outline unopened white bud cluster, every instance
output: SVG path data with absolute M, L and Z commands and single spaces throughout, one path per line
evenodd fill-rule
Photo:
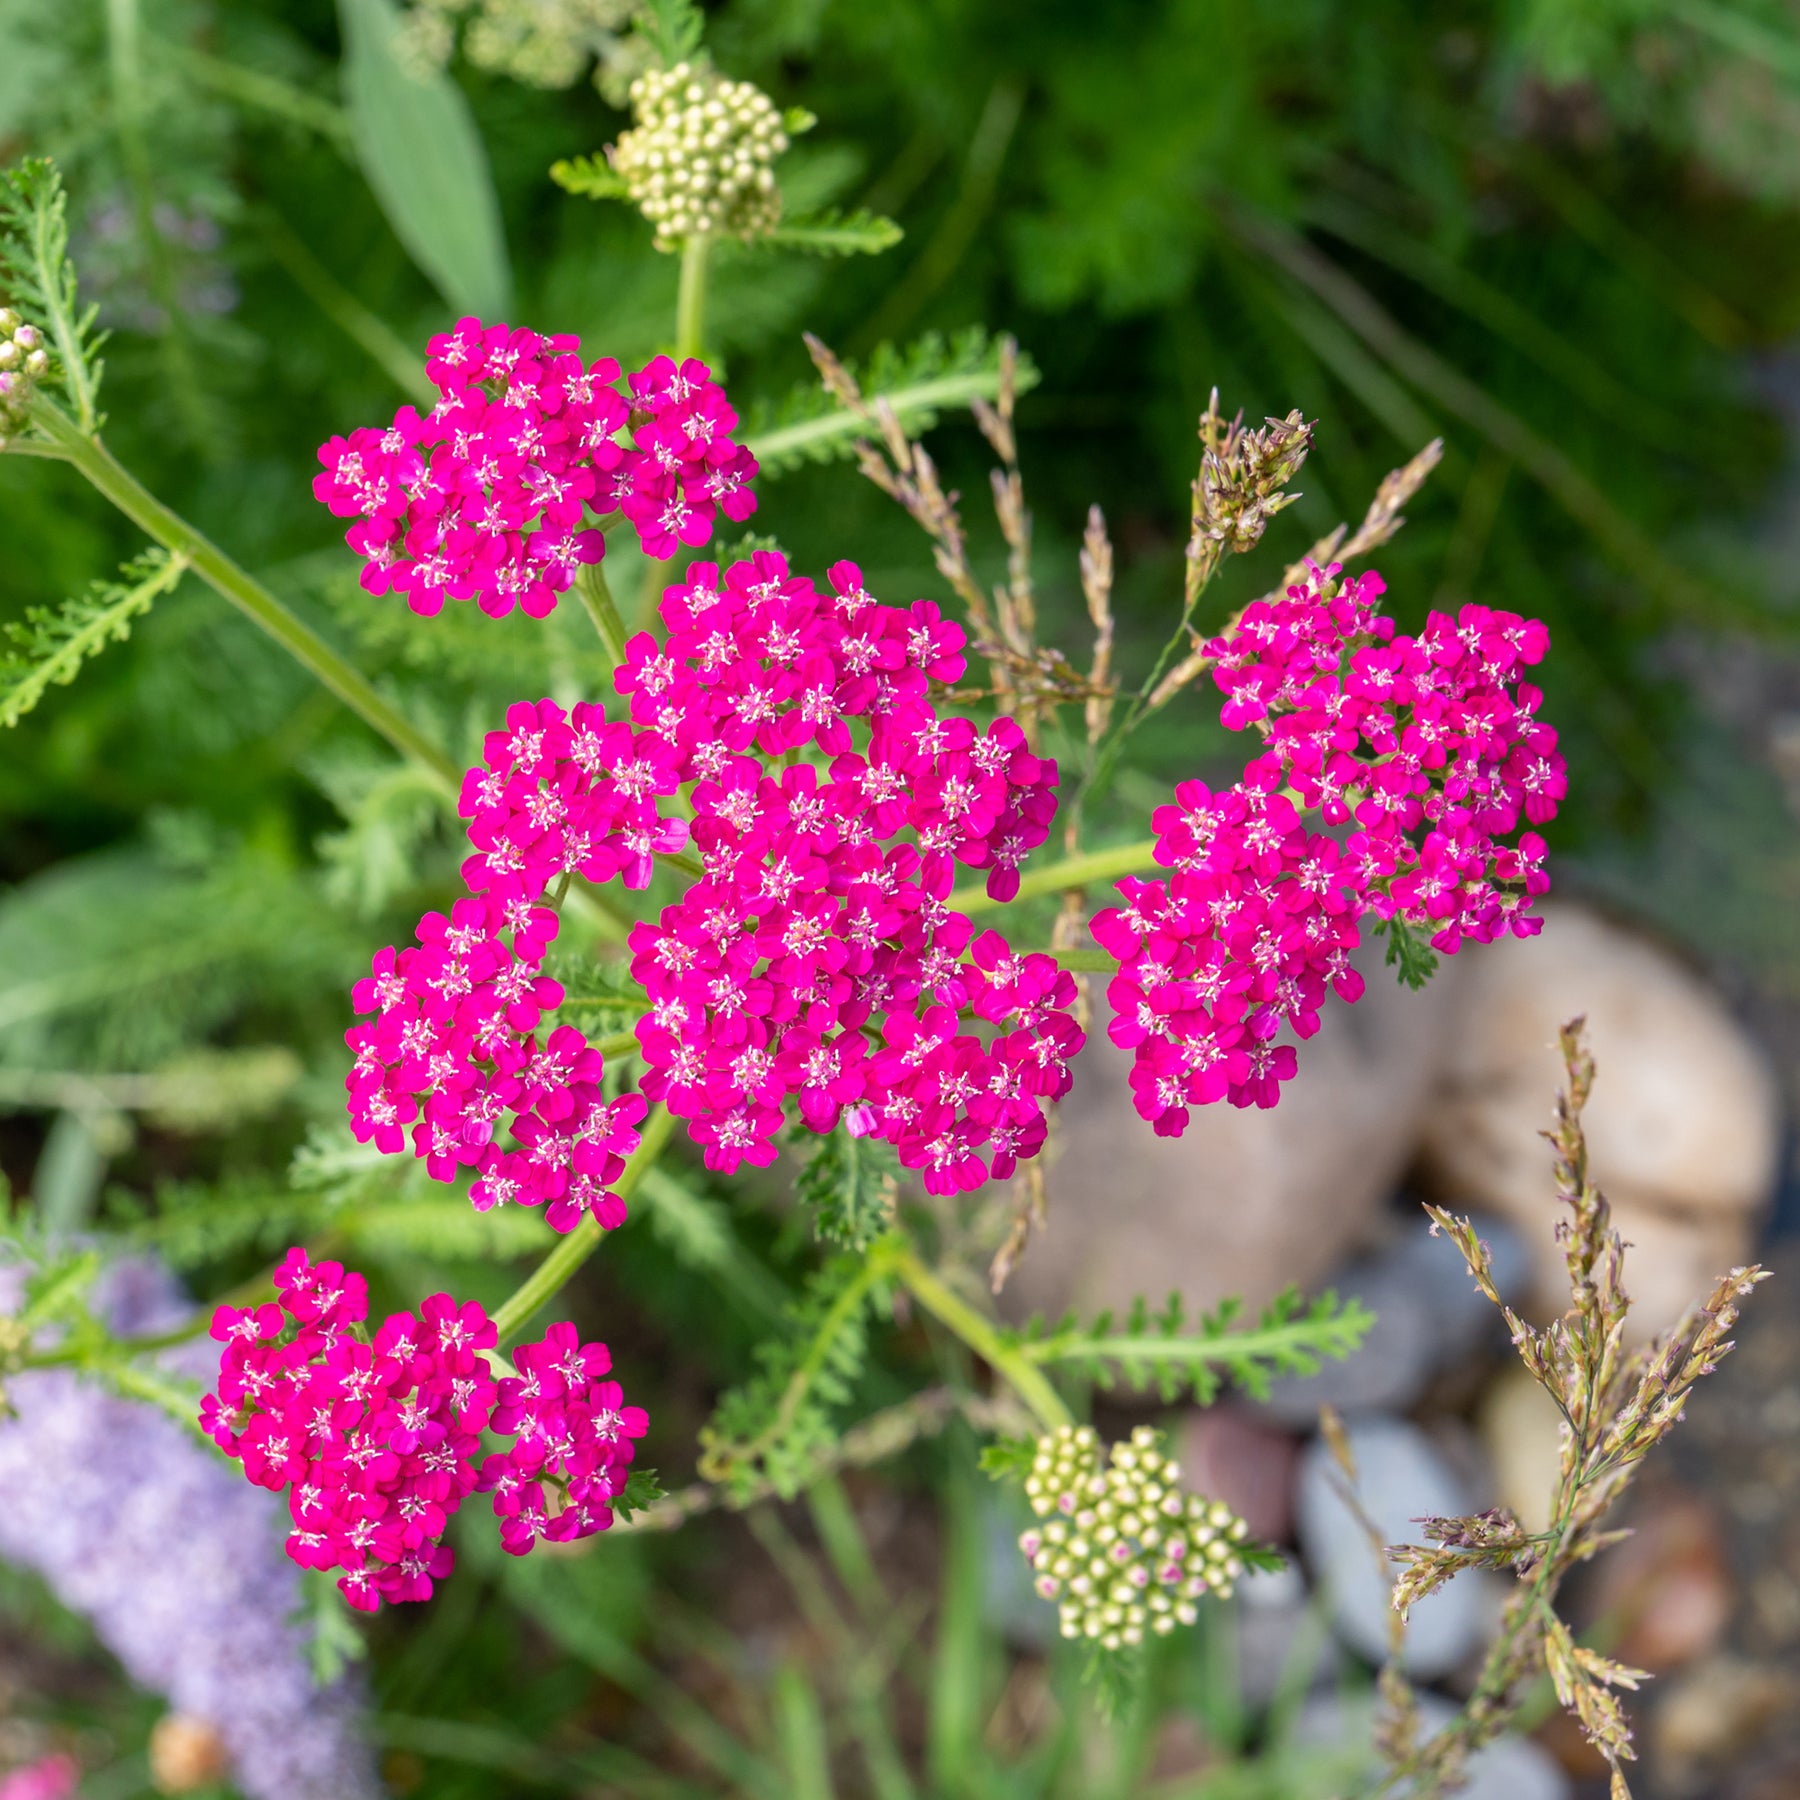
M 5 448 L 8 437 L 24 424 L 33 389 L 49 371 L 49 357 L 38 328 L 24 321 L 13 309 L 0 307 L 0 451 Z
M 751 83 L 726 80 L 715 73 L 683 62 L 664 70 L 649 70 L 632 82 L 629 96 L 638 125 L 622 134 L 609 153 L 613 169 L 626 185 L 629 198 L 655 226 L 657 247 L 673 250 L 690 238 L 721 234 L 751 239 L 772 229 L 780 217 L 780 196 L 771 165 L 790 143 L 781 118 L 770 99 Z
M 1222 1503 L 1184 1492 L 1177 1463 L 1161 1453 L 1161 1433 L 1140 1425 L 1126 1442 L 1113 1444 L 1108 1459 L 1093 1427 L 1065 1425 L 1041 1438 L 1024 1490 L 1034 1512 L 1046 1522 L 1023 1533 L 1020 1542 L 1043 1598 L 1058 1601 L 1062 1636 L 1095 1640 L 1108 1651 L 1140 1645 L 1147 1630 L 1161 1636 L 1197 1620 L 1199 1599 L 1209 1592 L 1224 1597 L 1244 1568 L 1240 1548 L 1248 1534 L 1247 1525 Z

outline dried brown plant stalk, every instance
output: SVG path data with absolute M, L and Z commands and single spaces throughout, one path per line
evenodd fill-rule
M 1420 1745 L 1392 1758 L 1370 1800 L 1408 1782 L 1407 1793 L 1433 1797 L 1459 1787 L 1468 1754 L 1503 1731 L 1538 1672 L 1548 1672 L 1559 1699 L 1611 1766 L 1613 1800 L 1630 1800 L 1622 1765 L 1633 1757 L 1630 1727 L 1618 1695 L 1648 1677 L 1578 1644 L 1553 1607 L 1567 1573 L 1624 1535 L 1601 1525 L 1647 1453 L 1674 1428 L 1694 1387 L 1730 1351 L 1739 1305 L 1769 1273 L 1758 1266 L 1734 1269 L 1663 1338 L 1631 1354 L 1623 1350 L 1623 1333 L 1630 1302 L 1622 1284 L 1624 1246 L 1603 1193 L 1591 1181 L 1581 1117 L 1595 1071 L 1577 1018 L 1559 1034 L 1567 1074 L 1550 1131 L 1557 1191 L 1570 1213 L 1556 1225 L 1570 1278 L 1571 1304 L 1559 1320 L 1535 1329 L 1504 1303 L 1494 1281 L 1489 1255 L 1469 1220 L 1429 1206 L 1433 1225 L 1453 1238 L 1480 1289 L 1503 1313 L 1521 1361 L 1563 1414 L 1561 1463 L 1549 1527 L 1529 1534 L 1504 1508 L 1464 1518 L 1423 1520 L 1425 1544 L 1392 1546 L 1388 1554 L 1403 1569 L 1392 1596 L 1397 1614 L 1471 1566 L 1509 1572 L 1516 1582 L 1472 1694 L 1456 1718 Z
M 871 435 L 856 445 L 860 471 L 898 502 L 933 541 L 935 566 L 968 610 L 976 649 L 989 663 L 991 696 L 1015 716 L 1035 743 L 1044 720 L 1061 704 L 1089 701 L 1094 689 L 1060 650 L 1038 644 L 1035 594 L 1031 576 L 1031 519 L 1025 504 L 1013 422 L 1017 388 L 1017 344 L 1009 338 L 1003 340 L 996 402 L 974 401 L 973 415 L 1003 465 L 991 474 L 995 511 L 1008 552 L 1006 579 L 989 591 L 971 565 L 956 492 L 945 490 L 927 449 L 907 434 L 885 400 L 869 402 L 847 368 L 823 342 L 808 333 L 805 340 L 824 385 L 838 403 L 869 426 Z
M 1313 544 L 1303 559 L 1288 566 L 1278 587 L 1262 598 L 1273 598 L 1303 578 L 1308 562 L 1324 566 L 1334 561 L 1346 564 L 1369 554 L 1391 540 L 1406 522 L 1401 509 L 1412 500 L 1443 456 L 1443 439 L 1432 439 L 1407 464 L 1390 472 L 1381 483 L 1355 533 L 1350 533 L 1347 524 L 1341 524 Z M 1196 642 L 1188 654 L 1159 681 L 1150 696 L 1145 710 L 1155 710 L 1168 703 L 1211 665 L 1203 642 Z M 1194 566 L 1190 547 L 1189 579 L 1191 585 Z M 1235 619 L 1224 628 L 1228 632 Z

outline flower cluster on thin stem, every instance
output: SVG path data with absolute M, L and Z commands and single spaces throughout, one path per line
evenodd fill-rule
M 790 142 L 781 116 L 766 94 L 747 81 L 732 81 L 703 66 L 682 61 L 669 68 L 647 70 L 630 83 L 629 98 L 636 122 L 607 152 L 613 169 L 624 182 L 628 196 L 655 228 L 657 248 L 673 251 L 692 239 L 725 235 L 749 240 L 766 234 L 779 222 L 782 201 L 772 166 Z
M 1241 1552 L 1249 1528 L 1226 1505 L 1182 1490 L 1179 1466 L 1162 1452 L 1160 1433 L 1142 1425 L 1106 1452 L 1092 1425 L 1064 1425 L 1040 1438 L 1025 1485 L 1026 1499 L 1041 1522 L 1021 1534 L 1020 1547 L 1035 1573 L 1038 1594 L 1059 1604 L 1060 1631 L 1065 1638 L 1086 1638 L 1113 1652 L 1142 1645 L 1147 1633 L 1161 1636 L 1198 1620 L 1198 1601 L 1208 1593 L 1227 1598 L 1245 1567 Z
M 815 1132 L 837 1124 L 889 1140 L 935 1192 L 1005 1176 L 1044 1141 L 1043 1105 L 1063 1093 L 1081 1035 L 1069 1014 L 1074 985 L 1048 955 L 1022 955 L 945 904 L 958 866 L 984 870 L 991 895 L 1016 893 L 1020 861 L 1049 831 L 1057 767 L 1032 754 L 1017 723 L 1002 717 L 987 728 L 937 713 L 930 684 L 955 680 L 963 668 L 961 629 L 923 600 L 906 609 L 876 603 L 853 564 L 834 564 L 824 593 L 770 552 L 724 570 L 701 564 L 661 602 L 667 641 L 635 637 L 616 679 L 638 725 L 672 747 L 680 779 L 693 784 L 693 835 L 705 872 L 678 901 L 632 933 L 633 971 L 652 1001 L 637 1031 L 648 1066 L 643 1088 L 688 1121 L 714 1169 L 771 1161 L 789 1101 Z M 986 1040 L 960 1023 L 965 1012 L 992 1032 Z

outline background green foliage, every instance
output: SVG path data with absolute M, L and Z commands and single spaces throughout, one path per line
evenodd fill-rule
M 1762 524 L 1786 477 L 1778 352 L 1800 321 L 1800 40 L 1782 0 L 1003 0 L 723 0 L 707 14 L 716 62 L 820 121 L 780 165 L 791 219 L 831 217 L 871 249 L 890 215 L 906 237 L 878 255 L 719 251 L 708 336 L 754 429 L 802 426 L 819 411 L 802 328 L 861 364 L 868 389 L 955 379 L 1014 332 L 1041 378 L 1018 416 L 1042 608 L 1073 650 L 1086 642 L 1075 555 L 1088 504 L 1103 506 L 1119 552 L 1120 663 L 1140 674 L 1172 617 L 1201 409 L 1215 384 L 1227 410 L 1317 418 L 1318 446 L 1256 569 L 1230 565 L 1208 602 L 1221 616 L 1440 432 L 1448 453 L 1382 564 L 1401 621 L 1472 597 L 1550 619 L 1557 647 L 1545 677 L 1574 771 L 1560 863 L 1794 988 L 1792 832 L 1748 704 L 1733 727 L 1714 722 L 1692 677 L 1745 647 L 1772 692 L 1792 665 L 1793 563 Z M 368 33 L 385 0 L 0 0 L 0 159 L 53 154 L 69 184 L 72 249 L 110 337 L 103 404 L 113 450 L 465 754 L 519 696 L 587 692 L 600 664 L 579 609 L 494 623 L 460 607 L 429 623 L 359 592 L 337 528 L 309 496 L 314 446 L 419 394 L 418 347 L 463 305 L 492 307 L 630 362 L 670 337 L 677 270 L 636 215 L 553 184 L 551 164 L 594 154 L 623 122 L 589 85 L 546 94 L 464 68 L 407 89 Z M 482 1220 L 402 1167 L 358 1155 L 335 1125 L 346 989 L 370 953 L 452 894 L 458 837 L 431 792 L 272 645 L 192 578 L 129 608 L 106 580 L 145 546 L 68 471 L 0 457 L 0 616 L 28 654 L 116 615 L 124 641 L 68 644 L 75 675 L 0 739 L 0 1076 L 93 1078 L 173 1069 L 196 1051 L 291 1047 L 300 1078 L 220 1131 L 179 1133 L 71 1102 L 91 1153 L 70 1158 L 41 1103 L 0 1114 L 0 1165 L 22 1192 L 56 1174 L 59 1217 L 98 1206 L 215 1292 L 299 1230 L 355 1250 L 400 1292 L 443 1280 L 492 1303 L 537 1222 Z M 1102 1775 L 1069 1730 L 1020 1761 L 980 1737 L 1004 1674 L 969 1562 L 985 1521 L 962 1454 L 921 1452 L 904 1473 L 941 1500 L 943 1592 L 930 1645 L 902 1641 L 827 1490 L 809 1499 L 831 1601 L 791 1545 L 765 1543 L 833 1672 L 785 1662 L 771 1685 L 706 1612 L 707 1585 L 747 1550 L 743 1526 L 554 1565 L 479 1567 L 478 1533 L 430 1621 L 382 1619 L 373 1664 L 387 1742 L 430 1763 L 433 1795 L 634 1780 L 682 1743 L 662 1791 L 818 1793 L 824 1705 L 846 1720 L 876 1792 L 896 1793 L 894 1730 L 916 1735 L 932 1793 L 1132 1792 L 1151 1734 L 1134 1716 Z M 805 1224 L 725 1205 L 695 1170 L 664 1168 L 580 1295 L 625 1368 L 655 1370 L 659 1443 L 690 1443 L 721 1390 L 753 1442 L 822 1315 L 859 1341 L 879 1294 L 846 1296 L 853 1259 L 804 1275 Z M 924 539 L 843 462 L 814 463 L 800 446 L 772 467 L 754 523 L 813 569 L 850 553 L 883 598 L 945 597 Z M 1134 813 L 1224 747 L 1199 695 L 1158 715 L 1116 795 Z M 950 410 L 932 441 L 989 574 L 1005 557 L 984 507 L 986 449 Z M 885 1167 L 813 1195 L 827 1234 L 858 1245 L 886 1227 Z M 1248 1741 L 1219 1684 L 1165 1658 L 1144 1707 L 1204 1688 L 1215 1742 Z M 886 1404 L 942 1355 L 915 1334 L 856 1384 L 860 1402 Z M 642 562 L 619 545 L 607 563 L 629 621 L 654 603 Z M 686 1696 L 667 1668 L 700 1669 L 743 1713 L 728 1730 Z M 1094 1354 L 1089 1374 L 1161 1381 L 1168 1371 Z M 37 1631 L 50 1603 L 20 1587 L 0 1602 Z M 900 1726 L 880 1710 L 894 1668 L 914 1682 Z M 1296 1792 L 1278 1768 L 1217 1792 Z

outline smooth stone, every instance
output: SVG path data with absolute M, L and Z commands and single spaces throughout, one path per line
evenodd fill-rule
M 1245 1520 L 1254 1538 L 1276 1544 L 1291 1539 L 1299 1446 L 1294 1438 L 1229 1403 L 1191 1411 L 1175 1427 L 1173 1436 L 1184 1487 L 1223 1501 Z
M 1782 1120 L 1778 1087 L 1767 1060 L 1715 990 L 1669 949 L 1581 905 L 1546 905 L 1541 937 L 1468 948 L 1455 959 L 1464 966 L 1460 1028 L 1445 1045 L 1442 1088 L 1425 1130 L 1425 1161 L 1445 1194 L 1493 1208 L 1522 1226 L 1538 1263 L 1540 1303 L 1559 1305 L 1560 1252 L 1550 1236 L 1561 1210 L 1553 1192 L 1550 1151 L 1539 1139 L 1563 1074 L 1555 1037 L 1561 1024 L 1582 1013 L 1599 1072 L 1585 1118 L 1592 1172 L 1626 1225 L 1693 1263 L 1700 1250 L 1670 1229 L 1684 1219 L 1713 1223 L 1709 1247 L 1748 1246 L 1752 1220 L 1770 1201 L 1778 1174 Z M 1654 1271 L 1640 1273 L 1641 1330 L 1662 1329 L 1695 1294 L 1675 1295 Z
M 1614 1632 L 1609 1654 L 1630 1665 L 1659 1675 L 1699 1660 L 1720 1646 L 1736 1609 L 1737 1591 L 1728 1562 L 1723 1524 L 1713 1506 L 1693 1492 L 1663 1491 L 1649 1496 L 1627 1519 L 1633 1534 L 1596 1563 L 1589 1603 L 1594 1616 L 1606 1619 Z
M 1291 1283 L 1315 1291 L 1356 1242 L 1366 1238 L 1414 1152 L 1457 1018 L 1454 962 L 1421 993 L 1401 988 L 1373 945 L 1358 955 L 1369 989 L 1355 1005 L 1327 1002 L 1319 1034 L 1299 1047 L 1299 1072 L 1273 1110 L 1241 1109 L 1224 1104 L 1195 1108 L 1182 1138 L 1159 1138 L 1134 1109 L 1129 1082 L 1131 1055 L 1110 1043 L 1104 983 L 1093 982 L 1094 1013 L 1069 1096 L 1059 1106 L 1046 1166 L 1049 1223 L 1030 1243 L 1002 1301 L 1009 1314 L 1123 1311 L 1140 1295 L 1159 1307 L 1173 1289 L 1195 1310 L 1236 1295 L 1254 1310 Z
M 1498 1312 L 1475 1285 L 1461 1254 L 1447 1237 L 1433 1235 L 1422 1213 L 1378 1253 L 1355 1261 L 1328 1282 L 1341 1298 L 1361 1300 L 1376 1316 L 1358 1351 L 1340 1361 L 1324 1361 L 1315 1374 L 1276 1377 L 1260 1407 L 1270 1416 L 1291 1426 L 1311 1426 L 1326 1403 L 1345 1414 L 1367 1411 L 1403 1412 L 1411 1407 L 1436 1377 L 1484 1348 L 1503 1327 Z M 1476 1221 L 1492 1257 L 1496 1286 L 1515 1302 L 1529 1283 L 1529 1259 L 1517 1233 L 1504 1221 L 1490 1216 Z
M 1668 1686 L 1652 1712 L 1648 1737 L 1661 1775 L 1686 1789 L 1703 1770 L 1743 1758 L 1774 1725 L 1800 1705 L 1800 1678 L 1791 1669 L 1756 1663 L 1737 1656 L 1717 1655 L 1693 1667 Z M 1760 1790 L 1792 1794 L 1796 1788 Z
M 1304 1693 L 1339 1677 L 1346 1657 L 1312 1601 L 1298 1567 L 1290 1562 L 1279 1570 L 1249 1573 L 1238 1583 L 1234 1598 L 1232 1650 L 1238 1694 L 1243 1704 L 1252 1709 L 1264 1708 L 1280 1693 Z
M 1457 1789 L 1458 1800 L 1569 1800 L 1573 1790 L 1567 1777 L 1549 1753 L 1527 1738 L 1501 1737 L 1471 1755 L 1466 1765 L 1467 1783 Z M 1373 1771 L 1377 1763 L 1371 1747 L 1376 1715 L 1372 1700 L 1348 1700 L 1336 1695 L 1319 1695 L 1308 1701 L 1297 1717 L 1291 1740 L 1298 1748 L 1344 1748 L 1352 1771 Z M 1417 1708 L 1421 1736 L 1428 1736 L 1455 1718 L 1456 1709 L 1436 1694 L 1418 1693 Z M 1410 1781 L 1393 1790 L 1393 1800 L 1412 1800 L 1417 1788 Z M 1355 1754 L 1365 1746 L 1371 1746 L 1363 1756 Z
M 1324 1439 L 1315 1439 L 1302 1454 L 1297 1495 L 1298 1538 L 1314 1583 L 1324 1592 L 1335 1630 L 1348 1647 L 1372 1664 L 1385 1663 L 1389 1656 L 1392 1584 L 1398 1569 L 1380 1564 L 1363 1525 L 1342 1494 L 1344 1476 Z M 1357 1471 L 1356 1489 L 1361 1505 L 1388 1545 L 1420 1540 L 1417 1519 L 1430 1516 L 1464 1516 L 1476 1510 L 1453 1470 L 1423 1433 L 1401 1420 L 1378 1415 L 1344 1422 Z M 1430 1680 L 1450 1673 L 1482 1644 L 1494 1612 L 1495 1586 L 1481 1571 L 1469 1571 L 1414 1606 L 1402 1640 L 1402 1663 L 1415 1677 Z

